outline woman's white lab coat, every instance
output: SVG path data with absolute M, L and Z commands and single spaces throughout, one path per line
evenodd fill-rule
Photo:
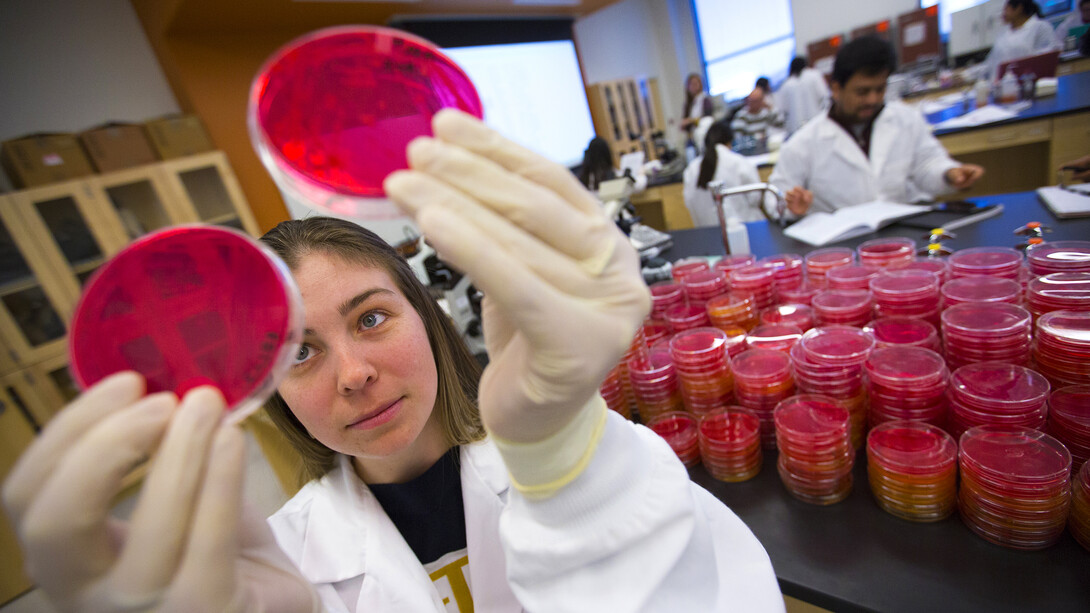
M 898 102 L 888 102 L 880 112 L 873 125 L 868 158 L 845 129 L 830 119 L 827 112 L 811 120 L 784 144 L 770 179 L 771 183 L 785 192 L 797 186 L 810 190 L 815 195 L 810 210 L 830 212 L 836 209 L 877 200 L 906 203 L 915 200 L 920 190 L 933 198 L 950 190 L 945 180 L 945 171 L 958 166 L 931 132 L 930 127 L 919 111 Z
M 712 226 L 719 226 L 719 220 L 714 199 L 710 191 L 697 186 L 703 155 L 689 163 L 683 174 L 683 194 L 685 203 L 695 227 Z M 720 181 L 730 187 L 760 182 L 758 170 L 755 164 L 722 144 L 716 145 L 717 162 L 712 181 Z M 733 216 L 744 222 L 766 219 L 760 208 L 761 192 L 750 193 L 725 199 L 726 214 L 728 219 Z
M 990 78 L 994 80 L 1001 77 L 998 73 L 999 66 L 1005 62 L 1057 50 L 1061 48 L 1054 31 L 1049 23 L 1042 20 L 1035 15 L 1030 17 L 1020 28 L 1014 29 L 1007 23 L 999 33 L 987 58 L 986 64 Z
M 790 136 L 804 124 L 827 108 L 830 95 L 829 89 L 821 73 L 811 68 L 804 68 L 800 75 L 790 75 L 777 92 L 785 117 L 785 129 Z
M 588 469 L 549 500 L 529 501 L 509 487 L 506 469 L 496 448 L 488 441 L 461 448 L 461 473 L 468 554 L 468 578 L 477 611 L 784 611 L 784 606 L 768 556 L 747 527 L 715 498 L 692 482 L 672 451 L 657 435 L 610 412 L 605 431 Z M 280 545 L 318 591 L 327 612 L 400 612 L 447 610 L 426 571 L 365 485 L 356 476 L 347 457 L 342 457 L 337 467 L 320 480 L 311 482 L 268 520 Z M 360 592 L 356 606 L 346 607 L 337 589 Z

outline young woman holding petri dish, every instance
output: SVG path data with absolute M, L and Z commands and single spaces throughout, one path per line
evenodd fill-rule
M 221 420 L 225 404 L 215 388 L 199 388 L 178 399 L 170 392 L 144 396 L 144 381 L 132 372 L 112 376 L 87 391 L 53 421 L 15 467 L 4 487 L 4 504 L 21 538 L 31 576 L 59 610 L 300 611 L 468 611 L 467 597 L 481 610 L 700 610 L 782 611 L 784 607 L 767 554 L 743 523 L 715 498 L 694 484 L 664 440 L 606 410 L 597 387 L 628 346 L 649 307 L 635 252 L 570 172 L 512 143 L 462 113 L 442 111 L 433 120 L 434 137 L 419 138 L 408 147 L 410 170 L 393 173 L 384 184 L 387 194 L 413 217 L 444 259 L 469 275 L 486 295 L 483 317 L 491 362 L 477 385 L 475 364 L 450 324 L 400 257 L 376 236 L 349 222 L 318 218 L 282 223 L 263 239 L 288 263 L 306 308 L 303 344 L 268 410 L 304 457 L 309 483 L 267 523 L 242 510 L 244 443 L 240 429 Z M 131 520 L 123 527 L 107 512 L 130 466 L 155 455 Z M 431 517 L 386 512 L 412 497 Z

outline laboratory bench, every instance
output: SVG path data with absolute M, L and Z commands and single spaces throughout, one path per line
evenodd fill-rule
M 936 523 L 918 523 L 902 520 L 881 510 L 870 494 L 866 471 L 866 453 L 860 450 L 855 461 L 853 491 L 846 500 L 829 506 L 808 505 L 790 496 L 777 475 L 775 452 L 766 452 L 762 471 L 753 479 L 739 483 L 717 482 L 700 465 L 690 469 L 691 478 L 729 506 L 752 530 L 768 552 L 784 594 L 830 611 L 941 612 L 1019 611 L 1080 612 L 1090 611 L 1090 555 L 1066 531 L 1057 545 L 1038 551 L 1020 551 L 994 545 L 970 532 L 956 514 Z M 957 230 L 957 238 L 948 244 L 955 249 L 987 245 L 1014 246 L 1021 241 L 1012 231 L 1033 220 L 1051 227 L 1047 240 L 1090 239 L 1090 218 L 1060 221 L 1054 218 L 1031 191 L 976 198 L 979 204 L 1003 203 L 1003 214 Z M 724 251 L 718 227 L 673 231 L 674 246 L 662 255 L 672 261 L 681 257 L 722 255 Z M 778 225 L 763 221 L 747 223 L 752 251 L 759 257 L 782 253 L 806 254 L 812 248 L 783 235 Z M 891 225 L 875 233 L 835 244 L 852 247 L 877 237 L 904 236 L 924 242 L 919 229 Z

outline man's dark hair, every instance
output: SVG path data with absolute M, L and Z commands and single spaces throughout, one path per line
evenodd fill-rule
M 791 75 L 797 76 L 801 74 L 802 70 L 807 67 L 807 61 L 804 57 L 800 56 L 796 56 L 791 62 L 789 71 Z M 1089 2 L 1090 0 L 1084 0 Z
M 1039 17 L 1043 17 L 1043 13 L 1035 0 L 1007 0 L 1007 4 L 1016 9 L 1020 9 L 1021 12 L 1028 17 L 1035 15 Z
M 832 80 L 844 86 L 857 72 L 869 77 L 884 73 L 891 74 L 896 68 L 896 62 L 892 45 L 884 40 L 871 35 L 855 39 L 848 43 L 837 53 L 832 74 Z
M 765 93 L 769 93 L 771 90 L 770 80 L 766 77 L 763 76 L 758 78 L 755 84 L 755 87 L 763 90 Z

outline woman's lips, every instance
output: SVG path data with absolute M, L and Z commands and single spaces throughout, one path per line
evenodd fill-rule
M 388 422 L 396 416 L 402 405 L 403 398 L 400 398 L 395 401 L 374 412 L 367 415 L 355 422 L 348 425 L 349 429 L 365 430 L 375 428 Z

